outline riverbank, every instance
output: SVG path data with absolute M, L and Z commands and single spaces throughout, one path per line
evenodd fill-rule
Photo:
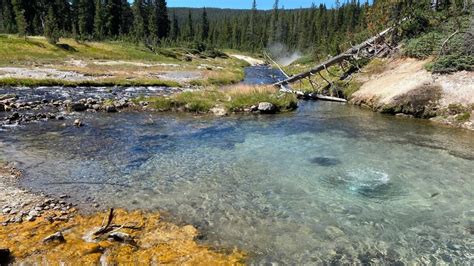
M 114 212 L 114 218 L 108 230 L 99 234 L 98 230 L 105 225 L 109 213 L 82 214 L 75 209 L 73 203 L 66 203 L 70 198 L 66 195 L 60 195 L 55 198 L 32 193 L 21 189 L 15 184 L 21 176 L 20 171 L 2 161 L 0 165 L 0 205 L 2 209 L 0 215 L 0 262 L 20 264 L 55 263 L 59 264 L 72 261 L 76 263 L 95 264 L 103 263 L 112 264 L 127 264 L 131 263 L 146 264 L 154 263 L 165 264 L 204 264 L 237 265 L 244 263 L 245 254 L 239 251 L 217 251 L 205 246 L 198 244 L 195 240 L 200 233 L 191 225 L 180 226 L 164 221 L 158 213 L 118 210 Z
M 474 130 L 474 72 L 462 71 L 449 74 L 433 74 L 427 71 L 425 67 L 430 60 L 421 60 L 406 58 L 393 58 L 391 59 L 377 59 L 368 66 L 368 71 L 364 71 L 356 76 L 356 82 L 362 84 L 359 90 L 353 93 L 350 99 L 350 103 L 380 112 L 406 117 L 424 118 L 436 122 L 463 128 Z
M 200 52 L 192 49 L 180 48 L 161 48 L 153 52 L 145 47 L 134 44 L 119 42 L 77 42 L 71 39 L 62 39 L 58 45 L 50 45 L 45 38 L 30 36 L 26 39 L 11 35 L 0 35 L 0 85 L 9 86 L 159 86 L 178 87 L 225 85 L 236 83 L 243 79 L 243 67 L 247 65 L 246 62 L 216 51 L 208 51 Z

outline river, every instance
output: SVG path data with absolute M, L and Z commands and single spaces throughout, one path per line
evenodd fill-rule
M 200 239 L 203 243 L 226 248 L 236 247 L 250 253 L 250 263 L 279 263 L 290 264 L 379 262 L 384 263 L 472 263 L 474 243 L 474 132 L 437 126 L 426 121 L 393 117 L 338 103 L 320 102 L 300 102 L 300 108 L 294 113 L 270 116 L 243 115 L 220 118 L 204 116 L 133 112 L 113 114 L 78 114 L 85 124 L 82 128 L 65 127 L 62 121 L 41 122 L 0 131 L 1 158 L 17 162 L 24 175 L 21 186 L 54 195 L 69 194 L 72 201 L 87 209 L 95 201 L 103 206 L 165 211 L 177 222 L 192 223 L 203 233 Z

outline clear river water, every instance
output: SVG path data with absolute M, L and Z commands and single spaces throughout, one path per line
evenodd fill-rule
M 117 207 L 163 211 L 176 221 L 195 225 L 203 233 L 199 238 L 203 243 L 224 248 L 236 247 L 249 253 L 249 262 L 256 264 L 276 262 L 286 264 L 345 263 L 456 263 L 469 264 L 474 262 L 474 132 L 444 127 L 424 121 L 392 117 L 337 103 L 319 102 L 300 102 L 300 108 L 295 113 L 270 116 L 234 116 L 222 118 L 151 113 L 126 112 L 115 114 L 78 114 L 86 126 L 79 128 L 63 125 L 63 121 L 42 122 L 0 130 L 0 158 L 18 163 L 18 167 L 25 172 L 20 185 L 36 191 L 54 195 L 69 194 L 72 201 L 86 208 L 96 201 L 104 208 Z

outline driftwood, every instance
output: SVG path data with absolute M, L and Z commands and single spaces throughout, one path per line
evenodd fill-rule
M 114 214 L 114 210 L 112 207 L 109 212 L 109 214 L 104 220 L 101 227 L 96 231 L 92 234 L 97 238 L 100 237 L 100 236 L 111 232 L 115 232 L 121 229 L 126 229 L 139 230 L 142 228 L 141 227 L 130 225 L 124 225 L 112 224 L 115 215 Z
M 345 103 L 348 101 L 346 100 L 341 98 L 328 96 L 323 95 L 319 94 L 311 94 L 310 97 L 318 100 L 329 101 L 340 102 Z
M 295 82 L 297 81 L 311 76 L 334 65 L 338 64 L 342 62 L 358 56 L 361 51 L 373 46 L 375 44 L 380 40 L 384 38 L 384 36 L 393 31 L 395 28 L 391 27 L 371 38 L 362 43 L 351 48 L 343 53 L 331 58 L 308 71 L 299 74 L 291 77 L 287 79 L 274 84 L 276 86 L 280 86 Z

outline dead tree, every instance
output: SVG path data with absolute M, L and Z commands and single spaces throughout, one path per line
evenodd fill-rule
M 361 56 L 365 57 L 369 57 L 374 56 L 378 53 L 374 47 L 381 40 L 388 34 L 394 30 L 394 27 L 390 27 L 382 32 L 360 44 L 353 47 L 349 49 L 343 53 L 329 59 L 313 68 L 308 71 L 299 74 L 274 84 L 275 86 L 280 87 L 314 75 L 332 66 Z

